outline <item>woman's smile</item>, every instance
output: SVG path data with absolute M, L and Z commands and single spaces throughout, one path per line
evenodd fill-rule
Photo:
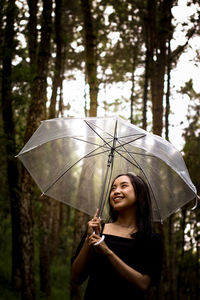
M 125 197 L 119 196 L 115 196 L 117 197 L 113 197 L 113 201 L 116 202 L 122 201 L 121 200 Z

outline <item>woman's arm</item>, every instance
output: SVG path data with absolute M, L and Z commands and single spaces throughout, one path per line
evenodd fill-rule
M 133 284 L 141 290 L 145 291 L 149 288 L 151 279 L 150 278 L 148 275 L 142 274 L 129 266 L 122 260 L 113 252 L 111 250 L 107 252 L 107 257 L 109 261 L 113 266 L 118 273 L 126 280 L 132 284 Z
M 88 271 L 89 263 L 92 253 L 93 249 L 89 246 L 88 241 L 89 237 L 87 236 L 81 249 L 78 255 L 74 261 L 71 268 L 71 278 L 75 283 L 80 284 L 86 279 L 88 275 Z
M 92 256 L 93 249 L 94 248 L 89 245 L 89 237 L 96 233 L 96 236 L 100 237 L 99 236 L 101 229 L 101 221 L 99 217 L 97 217 L 98 211 L 98 209 L 95 214 L 93 219 L 88 222 L 87 236 L 79 253 L 72 264 L 71 271 L 71 278 L 75 283 L 80 284 L 87 278 L 89 271 L 89 263 Z
M 112 251 L 109 249 L 105 242 L 103 242 L 97 246 L 93 246 L 96 251 L 107 257 L 107 258 L 112 265 L 118 273 L 120 275 L 126 280 L 141 290 L 145 291 L 149 288 L 151 279 L 148 275 L 142 274 L 129 266 L 122 260 Z M 99 236 L 98 235 L 94 235 L 89 237 L 89 245 L 91 246 L 99 240 Z

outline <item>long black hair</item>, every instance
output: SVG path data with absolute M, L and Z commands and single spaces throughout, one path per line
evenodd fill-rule
M 138 231 L 150 236 L 153 230 L 152 214 L 152 210 L 151 199 L 149 189 L 147 183 L 139 176 L 135 175 L 132 173 L 128 173 L 126 174 L 120 174 L 114 178 L 111 188 L 114 182 L 117 178 L 121 176 L 125 176 L 129 177 L 130 180 L 135 192 L 136 200 L 136 222 L 138 229 Z M 110 197 L 111 189 L 110 191 L 108 204 L 109 202 L 109 213 L 111 221 L 114 222 L 116 221 L 118 216 L 118 212 L 114 210 L 110 203 Z

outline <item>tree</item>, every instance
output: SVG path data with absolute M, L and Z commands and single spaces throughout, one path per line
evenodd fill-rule
M 19 205 L 20 190 L 19 185 L 19 174 L 18 165 L 16 160 L 14 156 L 16 155 L 15 127 L 14 122 L 13 107 L 12 84 L 12 62 L 14 58 L 16 42 L 15 37 L 16 33 L 14 29 L 15 24 L 17 15 L 17 8 L 14 0 L 10 0 L 6 5 L 6 21 L 4 37 L 3 52 L 2 73 L 1 94 L 2 114 L 4 133 L 4 140 L 6 144 L 7 160 L 7 168 L 8 186 L 10 202 L 11 206 L 12 226 L 12 284 L 15 289 L 20 290 L 21 286 L 21 282 L 20 261 L 21 257 L 19 252 L 20 244 L 19 238 L 20 232 Z
M 199 132 L 200 126 L 200 94 L 195 91 L 193 87 L 193 83 L 192 80 L 190 80 L 184 84 L 186 85 L 182 88 L 181 88 L 180 92 L 189 96 L 191 103 L 189 107 L 187 119 L 189 124 L 187 128 L 186 127 L 183 135 L 185 139 L 185 144 L 183 149 L 184 153 L 184 158 L 190 174 L 191 174 L 192 178 L 192 180 L 197 189 L 197 190 L 199 194 L 200 188 L 200 182 L 198 174 L 198 171 L 197 171 L 200 166 L 200 161 L 198 153 L 199 153 L 200 147 L 200 130 Z
M 52 11 L 52 0 L 43 0 L 43 5 L 41 29 L 41 35 L 39 47 L 37 49 L 37 34 L 32 40 L 31 35 L 36 33 L 36 27 L 37 23 L 36 19 L 37 9 L 37 1 L 33 0 L 28 1 L 30 17 L 29 20 L 29 53 L 34 65 L 33 80 L 31 84 L 31 101 L 27 118 L 27 122 L 25 136 L 25 142 L 28 140 L 39 125 L 40 121 L 46 117 L 46 103 L 47 97 L 46 93 L 47 83 L 48 66 L 50 55 L 51 25 L 52 21 L 51 17 Z M 33 221 L 33 205 L 32 201 L 33 193 L 33 182 L 30 176 L 24 168 L 22 168 L 21 183 L 22 187 L 21 204 L 21 210 L 20 214 L 21 218 L 21 245 L 20 249 L 22 254 L 22 280 L 23 284 L 22 289 L 22 299 L 35 299 L 34 263 L 34 254 Z M 34 20 L 34 24 L 31 24 L 32 20 Z
M 167 59 L 167 44 L 170 40 L 172 30 L 172 26 L 171 22 L 172 18 L 171 11 L 174 1 L 152 1 L 148 0 L 148 6 L 149 24 L 146 25 L 150 27 L 149 40 L 150 61 L 151 83 L 152 111 L 153 119 L 153 132 L 161 136 L 163 127 L 163 106 L 164 84 L 164 78 L 166 71 Z
M 89 114 L 91 117 L 97 115 L 97 98 L 98 92 L 97 71 L 97 67 L 96 46 L 97 48 L 96 41 L 96 37 L 93 26 L 94 26 L 93 20 L 92 18 L 91 5 L 92 1 L 88 0 L 81 0 L 82 11 L 83 13 L 84 32 L 85 40 L 84 44 L 85 48 L 85 60 L 86 68 L 87 80 L 89 85 L 90 91 L 90 109 Z

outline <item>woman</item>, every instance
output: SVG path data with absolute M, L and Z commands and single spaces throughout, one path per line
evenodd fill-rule
M 88 226 L 87 233 L 81 242 L 73 259 L 72 268 L 72 280 L 77 283 L 82 283 L 89 275 L 89 279 L 84 299 L 126 299 L 136 299 L 140 300 L 144 299 L 145 292 L 150 286 L 158 283 L 160 278 L 161 268 L 161 241 L 159 235 L 152 232 L 152 217 L 150 196 L 147 184 L 138 176 L 136 176 L 131 173 L 118 175 L 114 180 L 111 188 L 109 200 L 111 222 L 101 225 L 101 220 L 97 216 L 97 212 L 92 220 L 88 222 Z M 106 239 L 102 239 L 102 233 Z

